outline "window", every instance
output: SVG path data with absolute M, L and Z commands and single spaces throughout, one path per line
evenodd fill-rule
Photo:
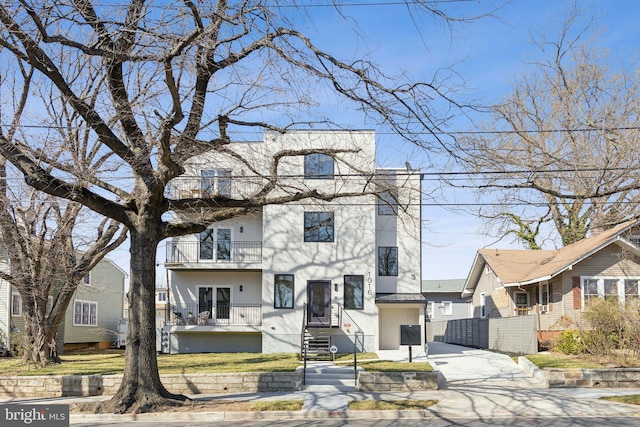
M 434 317 L 434 310 L 435 302 L 431 301 L 428 301 L 427 304 L 426 315 L 428 319 L 433 319 Z
M 161 303 L 165 303 L 167 300 L 167 293 L 164 291 L 160 292 L 157 292 L 156 295 L 156 302 Z
M 307 179 L 333 179 L 334 175 L 334 161 L 332 157 L 328 155 L 319 153 L 313 153 L 304 156 L 304 177 Z
M 363 309 L 364 276 L 360 275 L 344 275 L 344 304 L 346 309 Z
M 618 301 L 622 304 L 627 304 L 631 302 L 636 302 L 640 301 L 638 289 L 639 278 L 621 278 L 609 277 L 605 278 L 593 277 L 582 277 L 581 282 L 582 305 L 583 309 L 589 301 L 596 298 L 603 298 L 610 301 Z
M 331 212 L 304 212 L 304 242 L 334 242 L 334 214 Z
M 482 318 L 486 318 L 486 293 L 482 292 L 480 295 L 480 317 Z
M 201 170 L 201 188 L 203 195 L 210 196 L 215 196 L 220 195 L 230 197 L 231 195 L 231 170 Z
M 450 301 L 444 301 L 441 303 L 442 315 L 445 316 L 451 316 L 453 313 L 453 303 Z
M 231 247 L 231 229 L 225 229 L 209 228 L 200 233 L 200 247 L 199 251 L 201 260 L 207 260 L 230 261 Z
M 85 285 L 90 286 L 91 284 L 91 273 L 87 273 L 87 274 L 83 276 L 82 283 Z
M 294 284 L 294 275 L 290 274 L 276 274 L 274 277 L 274 308 L 290 309 L 293 308 Z
M 75 300 L 74 303 L 74 315 L 73 326 L 97 326 L 97 313 L 98 303 L 89 301 Z
M 21 297 L 19 293 L 12 293 L 12 299 L 11 312 L 12 316 L 22 316 L 22 302 Z
M 378 215 L 397 215 L 398 207 L 397 196 L 390 191 L 386 191 L 378 194 Z
M 545 313 L 549 311 L 550 306 L 549 305 L 549 297 L 550 291 L 549 293 L 550 285 L 547 283 L 540 285 L 540 311 L 541 313 Z
M 398 251 L 397 247 L 378 247 L 378 276 L 398 276 Z
M 635 304 L 637 307 L 640 303 L 640 297 L 638 283 L 638 279 L 628 279 L 624 281 L 625 291 L 625 304 Z

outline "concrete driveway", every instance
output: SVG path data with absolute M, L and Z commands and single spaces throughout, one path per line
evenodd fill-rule
M 447 381 L 447 388 L 462 386 L 477 385 L 490 383 L 495 386 L 497 382 L 506 387 L 511 386 L 521 388 L 541 388 L 542 384 L 526 375 L 509 356 L 485 350 L 476 349 L 438 342 L 429 342 L 428 359 L 432 366 L 443 374 Z

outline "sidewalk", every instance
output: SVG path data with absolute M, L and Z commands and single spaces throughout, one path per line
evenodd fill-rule
M 230 395 L 189 395 L 193 400 L 278 400 L 291 399 L 304 401 L 303 410 L 294 412 L 171 412 L 171 421 L 224 421 L 343 418 L 347 419 L 458 418 L 500 418 L 546 416 L 562 417 L 575 416 L 640 416 L 640 407 L 596 399 L 606 395 L 640 394 L 640 389 L 547 389 L 526 376 L 509 357 L 496 353 L 439 343 L 429 343 L 429 361 L 442 371 L 448 381 L 447 389 L 441 390 L 413 392 L 369 393 L 352 390 L 342 390 L 310 387 L 302 391 L 269 393 L 254 393 Z M 399 400 L 404 399 L 436 399 L 439 403 L 423 411 L 359 411 L 347 410 L 348 402 L 354 400 Z M 73 413 L 71 417 L 71 423 L 129 423 L 137 421 L 165 421 L 168 414 L 156 413 L 134 415 L 96 414 L 83 414 Z M 109 399 L 104 396 L 39 399 L 0 399 L 0 403 L 61 404 Z M 404 354 L 397 352 L 388 352 L 380 356 L 402 358 Z

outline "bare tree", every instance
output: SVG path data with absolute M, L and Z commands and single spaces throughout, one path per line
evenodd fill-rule
M 541 223 L 552 222 L 564 246 L 586 237 L 589 230 L 606 229 L 637 215 L 637 205 L 640 201 L 640 183 L 636 172 L 640 164 L 637 147 L 640 94 L 639 69 L 616 69 L 607 54 L 586 38 L 589 27 L 577 27 L 578 12 L 573 10 L 565 21 L 560 33 L 553 41 L 542 36 L 536 43 L 542 54 L 542 59 L 531 64 L 531 71 L 517 79 L 503 102 L 493 108 L 492 131 L 498 123 L 499 131 L 460 139 L 461 157 L 466 168 L 478 174 L 479 199 L 495 199 L 497 207 L 483 207 L 479 212 L 500 235 L 515 233 L 528 247 L 537 247 Z M 521 209 L 512 208 L 516 204 L 522 204 Z
M 51 195 L 76 202 L 125 225 L 130 233 L 129 323 L 124 376 L 119 392 L 101 409 L 110 411 L 145 410 L 168 399 L 184 399 L 168 392 L 160 382 L 155 351 L 154 295 L 155 287 L 155 260 L 149 256 L 163 239 L 202 231 L 212 222 L 254 212 L 269 204 L 280 204 L 309 199 L 330 201 L 363 193 L 298 188 L 294 192 L 278 175 L 278 166 L 289 159 L 307 154 L 310 150 L 284 149 L 272 157 L 267 177 L 230 148 L 232 139 L 240 139 L 252 129 L 282 132 L 297 124 L 310 125 L 307 114 L 330 127 L 333 121 L 317 117 L 315 93 L 333 94 L 349 106 L 363 111 L 371 119 L 387 125 L 405 139 L 428 147 L 437 136 L 456 106 L 449 90 L 435 79 L 426 83 L 391 77 L 366 60 L 343 61 L 320 48 L 284 16 L 292 10 L 276 1 L 248 0 L 230 2 L 226 0 L 199 2 L 186 1 L 150 2 L 133 0 L 121 6 L 83 0 L 71 2 L 59 0 L 42 4 L 23 1 L 0 6 L 2 62 L 6 68 L 16 69 L 26 64 L 34 69 L 34 86 L 50 91 L 53 97 L 69 107 L 85 121 L 81 131 L 90 133 L 95 152 L 102 154 L 93 174 L 80 176 L 68 160 L 50 157 L 43 140 L 28 134 L 46 134 L 44 129 L 22 127 L 25 135 L 0 135 L 0 152 L 23 173 L 28 184 Z M 239 199 L 223 194 L 208 198 L 171 198 L 166 190 L 170 182 L 185 173 L 187 162 L 204 152 L 235 157 L 253 175 L 259 178 L 259 188 Z M 426 13 L 447 20 L 447 15 L 426 1 L 407 2 L 413 13 Z M 97 79 L 105 82 L 105 91 L 89 96 L 85 88 Z M 337 157 L 345 153 L 328 149 L 323 153 Z M 440 115 L 433 110 L 444 105 L 449 109 Z M 198 210 L 202 215 L 187 215 Z

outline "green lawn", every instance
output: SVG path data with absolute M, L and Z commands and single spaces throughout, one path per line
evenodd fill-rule
M 157 355 L 160 374 L 218 372 L 281 372 L 294 371 L 300 363 L 297 354 L 224 353 L 200 353 L 196 354 Z M 118 350 L 102 350 L 98 351 L 68 352 L 61 357 L 63 363 L 42 369 L 38 369 L 31 364 L 24 364 L 19 357 L 9 358 L 0 358 L 0 375 L 62 375 L 121 374 L 124 367 L 124 351 Z
M 366 371 L 373 372 L 404 372 L 409 371 L 416 372 L 430 372 L 434 370 L 429 363 L 423 362 L 415 362 L 411 363 L 407 362 L 377 361 L 369 361 L 367 362 L 358 363 L 358 365 Z
M 438 403 L 438 400 L 366 400 L 362 401 L 350 401 L 348 408 L 351 410 L 419 410 L 427 408 Z
M 599 399 L 618 402 L 623 403 L 631 404 L 640 405 L 640 395 L 636 394 L 634 395 L 614 396 L 610 396 L 602 397 Z
M 557 368 L 561 369 L 572 368 L 603 368 L 604 366 L 593 361 L 579 356 L 566 355 L 559 353 L 551 352 L 549 353 L 541 353 L 525 356 L 528 359 L 540 369 L 551 368 Z

